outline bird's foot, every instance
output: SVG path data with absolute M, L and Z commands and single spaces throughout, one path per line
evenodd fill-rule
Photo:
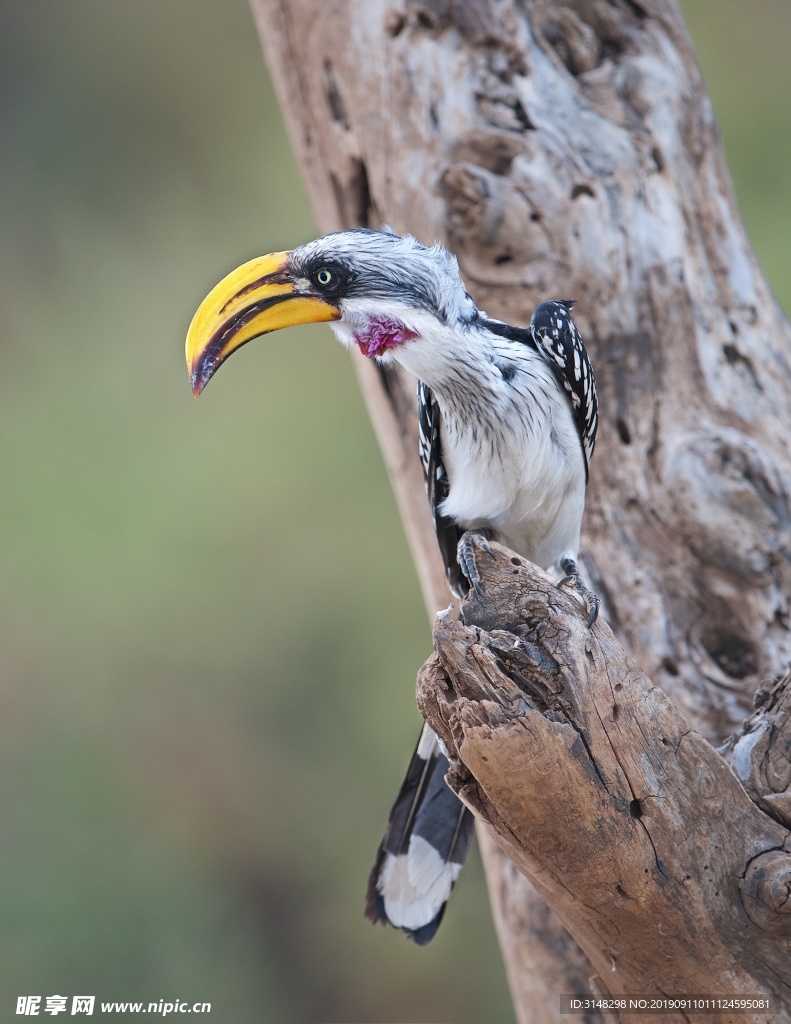
M 488 542 L 493 537 L 491 531 L 483 528 L 466 531 L 462 536 L 457 547 L 457 560 L 462 571 L 477 596 L 481 596 L 484 592 L 484 588 L 481 582 L 475 559 L 475 546 L 482 548 L 490 557 L 494 557 Z
M 568 558 L 561 561 L 560 566 L 565 575 L 557 584 L 558 588 L 573 584 L 574 588 L 584 602 L 588 613 L 588 628 L 592 627 L 599 615 L 600 601 L 596 594 L 586 587 L 582 580 L 577 564 L 573 559 Z

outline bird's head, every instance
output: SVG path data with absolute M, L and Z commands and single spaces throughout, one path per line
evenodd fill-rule
M 356 229 L 327 235 L 291 251 L 279 252 L 249 261 L 227 276 L 210 292 L 197 311 L 187 334 L 186 355 L 193 391 L 197 397 L 227 356 L 254 338 L 288 326 L 329 321 L 343 344 L 357 346 L 367 357 L 385 359 L 397 357 L 408 348 L 432 343 L 432 338 L 441 328 L 473 319 L 478 313 L 460 278 L 456 258 L 438 244 L 427 248 L 409 235 L 400 236 L 387 230 Z

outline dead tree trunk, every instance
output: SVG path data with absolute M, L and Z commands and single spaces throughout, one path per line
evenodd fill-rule
M 451 756 L 449 783 L 487 826 L 511 860 L 525 872 L 579 942 L 612 996 L 645 996 L 660 1004 L 662 1021 L 687 1021 L 697 1008 L 673 996 L 753 994 L 750 1013 L 733 1013 L 726 1000 L 707 1008 L 706 1019 L 765 1021 L 791 996 L 791 790 L 774 791 L 778 769 L 787 783 L 791 734 L 789 675 L 777 682 L 743 735 L 732 743 L 730 765 L 686 720 L 627 654 L 602 621 L 591 631 L 575 597 L 557 588 L 552 578 L 494 543 L 475 557 L 485 595 L 472 594 L 462 603 L 463 622 L 441 617 L 435 629 L 435 652 L 418 677 L 418 701 L 424 715 L 441 736 Z M 619 1020 L 640 1019 L 625 998 Z
M 538 299 L 575 296 L 576 316 L 598 375 L 602 417 L 589 494 L 583 548 L 589 579 L 604 600 L 606 619 L 634 658 L 704 736 L 720 742 L 742 722 L 760 682 L 782 672 L 791 653 L 789 540 L 791 476 L 791 334 L 755 262 L 740 222 L 711 110 L 675 0 L 330 0 L 318 5 L 305 0 L 251 0 L 265 52 L 319 226 L 323 230 L 386 221 L 425 240 L 442 239 L 458 254 L 466 283 L 480 305 L 499 318 L 524 325 Z M 520 1020 L 558 1020 L 557 991 L 583 991 L 593 969 L 495 844 L 482 837 L 495 917 Z M 363 387 L 391 473 L 430 612 L 448 603 L 417 466 L 412 382 L 357 361 Z M 787 793 L 791 770 L 779 757 L 771 781 L 772 794 Z M 574 927 L 597 971 L 602 959 Z M 688 886 L 704 887 L 701 863 Z M 697 788 L 687 796 L 703 806 L 705 790 Z

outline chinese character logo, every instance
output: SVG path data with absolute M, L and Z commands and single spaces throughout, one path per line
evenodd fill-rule
M 17 1000 L 17 1006 L 16 1013 L 24 1015 L 39 1015 L 39 1007 L 41 1000 L 41 996 L 20 996 Z

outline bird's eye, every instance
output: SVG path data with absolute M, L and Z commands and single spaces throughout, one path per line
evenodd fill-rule
M 325 267 L 320 269 L 316 272 L 315 279 L 318 285 L 325 288 L 330 286 L 333 282 L 333 273 L 327 268 Z

